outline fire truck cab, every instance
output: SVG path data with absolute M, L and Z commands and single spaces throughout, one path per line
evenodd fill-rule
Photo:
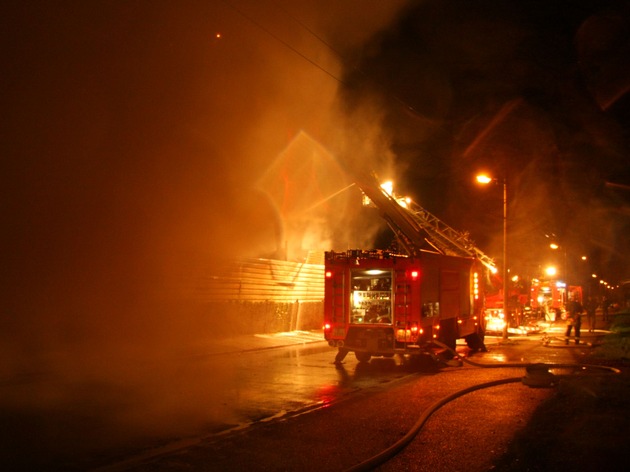
M 338 360 L 353 351 L 359 361 L 367 361 L 373 356 L 413 355 L 434 352 L 437 340 L 454 350 L 458 338 L 464 338 L 472 349 L 483 349 L 483 298 L 480 292 L 481 265 L 477 259 L 453 256 L 424 251 L 412 256 L 396 254 L 388 251 L 349 250 L 345 252 L 326 252 L 325 259 L 324 335 L 330 346 L 339 348 Z

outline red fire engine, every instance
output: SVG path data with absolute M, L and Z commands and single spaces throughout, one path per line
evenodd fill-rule
M 565 310 L 569 300 L 583 302 L 582 291 L 582 286 L 568 286 L 565 282 L 555 279 L 543 280 L 533 279 L 531 283 L 530 294 L 530 303 L 531 309 L 541 317 L 549 321 L 556 321 L 557 314 L 561 314 Z
M 339 347 L 338 362 L 349 352 L 354 352 L 359 361 L 367 361 L 373 356 L 411 355 L 433 352 L 436 340 L 454 349 L 457 338 L 464 338 L 472 349 L 484 349 L 484 304 L 483 287 L 489 271 L 495 271 L 493 262 L 473 245 L 466 234 L 457 232 L 417 205 L 408 202 L 402 203 L 379 186 L 373 176 L 357 183 L 364 193 L 381 212 L 383 217 L 395 234 L 404 254 L 375 250 L 371 251 L 353 250 L 342 252 L 326 252 L 325 259 L 324 335 L 330 346 Z

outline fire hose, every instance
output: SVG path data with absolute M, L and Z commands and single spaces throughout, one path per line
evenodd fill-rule
M 370 458 L 350 468 L 345 472 L 358 472 L 369 471 L 393 458 L 415 438 L 432 414 L 448 403 L 466 394 L 479 390 L 507 384 L 520 382 L 532 388 L 547 388 L 555 386 L 560 379 L 570 377 L 577 374 L 565 375 L 552 374 L 548 369 L 579 369 L 583 372 L 588 369 L 601 370 L 608 374 L 617 374 L 621 372 L 614 367 L 580 364 L 555 364 L 533 363 L 516 363 L 498 364 L 478 363 L 465 359 L 462 361 L 475 367 L 492 368 L 506 368 L 523 367 L 527 370 L 525 377 L 514 377 L 487 382 L 472 386 L 458 391 L 439 400 L 427 408 L 408 432 L 402 438 L 386 449 Z M 438 345 L 457 355 L 457 352 L 448 346 L 437 341 L 433 342 Z M 589 374 L 593 376 L 602 374 Z

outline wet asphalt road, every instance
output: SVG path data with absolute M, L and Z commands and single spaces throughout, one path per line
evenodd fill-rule
M 41 381 L 58 392 L 74 392 L 74 396 L 43 404 L 22 404 L 21 410 L 4 410 L 5 425 L 14 426 L 16 434 L 6 434 L 13 446 L 4 463 L 17 465 L 15 470 L 90 470 L 346 470 L 395 442 L 413 426 L 421 412 L 437 400 L 466 387 L 491 380 L 524 376 L 524 368 L 486 368 L 464 363 L 462 367 L 408 366 L 395 359 L 374 359 L 368 364 L 359 364 L 351 353 L 338 368 L 332 364 L 335 351 L 319 340 L 319 333 L 301 333 L 289 340 L 277 336 L 237 341 L 160 363 L 160 371 L 131 366 L 118 384 L 107 378 L 97 385 L 69 385 L 51 375 L 29 384 L 33 391 Z M 418 470 L 461 470 L 450 451 L 472 451 L 457 458 L 464 470 L 486 470 L 506 446 L 515 429 L 524 424 L 534 408 L 552 392 L 548 389 L 532 389 L 519 382 L 469 394 L 434 414 L 415 440 L 382 470 L 399 470 L 406 463 L 423 464 Z M 587 347 L 567 347 L 556 341 L 544 347 L 540 336 L 514 337 L 504 343 L 498 338 L 488 338 L 489 353 L 476 353 L 470 360 L 495 365 L 523 362 L 570 363 Z M 25 385 L 3 384 L 4 392 L 25 389 Z M 458 349 L 465 356 L 468 350 L 462 344 Z
M 193 441 L 221 431 L 247 428 L 253 423 L 277 419 L 294 413 L 320 407 L 341 396 L 401 377 L 406 374 L 393 368 L 363 375 L 360 369 L 350 374 L 336 370 L 331 364 L 335 352 L 323 340 L 322 333 L 294 332 L 253 336 L 217 341 L 160 357 L 144 357 L 141 352 L 99 361 L 96 370 L 93 362 L 83 364 L 78 360 L 66 361 L 67 355 L 59 363 L 51 354 L 49 363 L 36 372 L 27 372 L 0 380 L 0 462 L 3 470 L 86 470 L 113 463 L 165 446 L 177 448 L 181 441 Z M 354 371 L 358 361 L 348 358 L 348 369 Z
M 316 369 L 306 376 L 327 378 L 327 383 L 312 391 L 314 403 L 283 410 L 280 414 L 249 423 L 221 435 L 207 435 L 192 442 L 183 441 L 172 450 L 160 449 L 103 470 L 214 470 L 219 471 L 262 470 L 295 471 L 348 470 L 394 444 L 412 428 L 422 413 L 437 401 L 462 389 L 499 379 L 517 379 L 512 383 L 473 392 L 455 400 L 437 411 L 408 446 L 392 460 L 380 466 L 380 470 L 488 470 L 505 451 L 514 432 L 524 426 L 537 406 L 553 393 L 553 389 L 527 387 L 520 380 L 526 373 L 524 367 L 501 367 L 507 364 L 532 363 L 571 364 L 590 348 L 585 345 L 568 347 L 554 337 L 549 345 L 544 345 L 540 335 L 525 337 L 514 337 L 505 342 L 498 338 L 488 338 L 489 353 L 475 353 L 470 360 L 488 367 L 465 363 L 460 367 L 410 366 L 393 359 L 373 359 L 367 364 L 359 364 L 351 354 L 340 367 L 331 366 L 332 350 L 312 346 L 304 351 L 300 361 L 293 360 L 294 364 Z M 458 349 L 465 356 L 469 351 L 462 344 Z M 560 374 L 567 372 L 563 369 L 554 371 Z

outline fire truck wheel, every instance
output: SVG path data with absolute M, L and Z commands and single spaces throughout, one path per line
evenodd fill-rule
M 358 361 L 361 362 L 369 362 L 369 361 L 371 358 L 371 354 L 367 352 L 355 352 L 355 355 Z

